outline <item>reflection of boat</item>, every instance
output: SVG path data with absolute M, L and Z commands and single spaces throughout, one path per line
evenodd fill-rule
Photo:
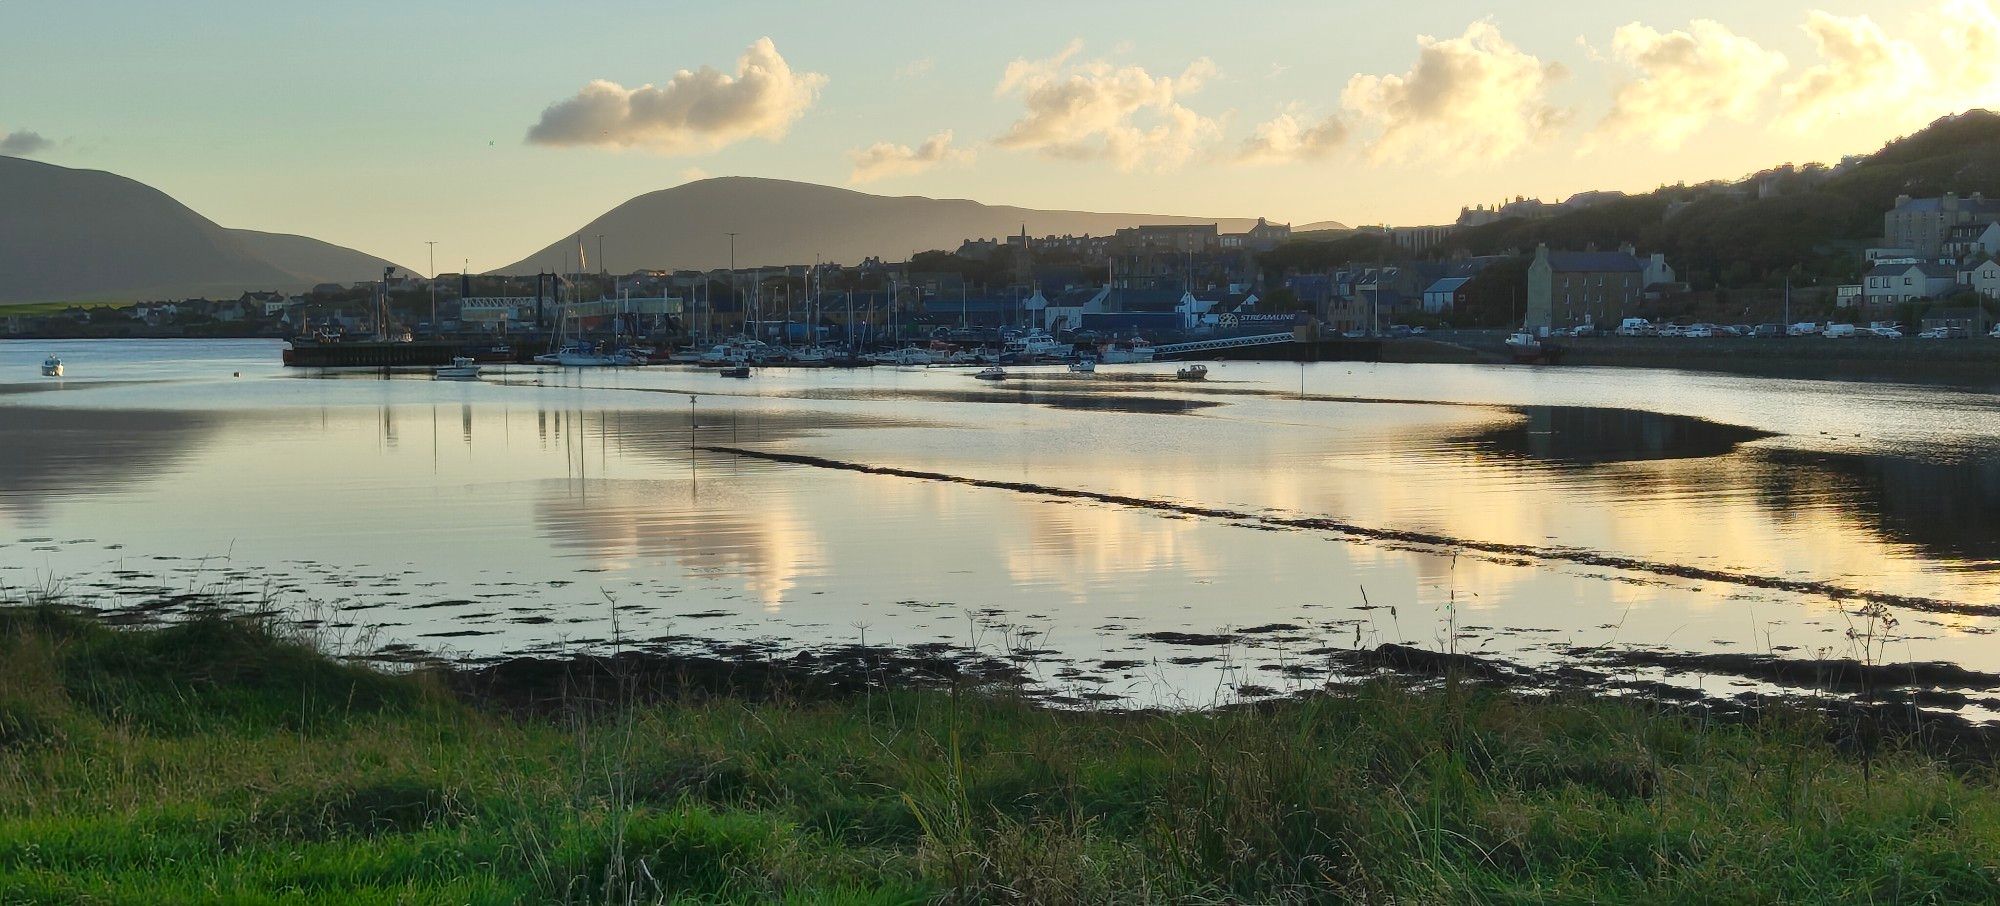
M 980 380 L 997 381 L 1006 379 L 1008 376 L 1004 370 L 998 366 L 992 366 L 984 369 L 975 374 L 974 377 Z
M 61 360 L 55 355 L 51 355 L 41 364 L 41 375 L 49 377 L 60 377 L 64 375 L 64 366 Z
M 481 369 L 474 358 L 461 356 L 453 359 L 451 365 L 436 368 L 433 373 L 435 378 L 441 380 L 475 380 L 479 378 Z
M 723 367 L 717 370 L 717 374 L 723 377 L 732 378 L 748 378 L 751 374 L 751 368 L 746 364 L 739 364 L 735 365 Z
M 1094 373 L 1096 366 L 1096 360 L 1089 358 L 1084 358 L 1076 361 L 1069 366 L 1069 370 L 1074 373 L 1083 373 L 1085 374 Z

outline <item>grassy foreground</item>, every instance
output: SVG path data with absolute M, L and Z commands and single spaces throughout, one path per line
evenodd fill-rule
M 504 712 L 437 674 L 393 675 L 332 660 L 268 623 L 216 617 L 163 628 L 116 630 L 53 608 L 0 608 L 0 902 L 291 902 L 304 903 L 1132 901 L 1607 902 L 1991 902 L 2000 897 L 2000 800 L 1990 768 L 1944 764 L 1906 750 L 1875 751 L 1867 764 L 1826 744 L 1816 718 L 1798 713 L 1749 726 L 1712 725 L 1640 704 L 1581 699 L 1537 699 L 1467 688 L 1418 693 L 1383 684 L 1307 700 L 1205 713 L 1132 714 L 1053 712 L 996 691 L 897 691 L 831 698 L 653 696 L 628 706 Z

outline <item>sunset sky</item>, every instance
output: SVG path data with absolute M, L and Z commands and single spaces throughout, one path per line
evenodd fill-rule
M 1521 194 L 1554 199 L 1588 189 L 1641 190 L 1870 150 L 1947 112 L 2000 103 L 2000 20 L 1989 0 L 1678 2 L 1271 0 L 1263 3 L 653 2 L 344 2 L 301 5 L 233 0 L 0 0 L 0 152 L 123 174 L 164 190 L 222 225 L 308 234 L 422 268 L 425 239 L 438 241 L 439 270 L 492 267 L 519 258 L 632 196 L 710 175 L 751 175 L 1025 206 L 1402 225 L 1450 221 L 1462 206 Z

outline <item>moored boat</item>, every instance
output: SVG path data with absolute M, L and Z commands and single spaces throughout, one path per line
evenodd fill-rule
M 54 355 L 49 355 L 41 365 L 41 375 L 49 377 L 63 377 L 65 372 L 64 366 L 60 358 Z
M 451 365 L 436 368 L 433 373 L 435 379 L 442 380 L 475 380 L 479 378 L 481 373 L 481 367 L 474 358 L 463 356 L 453 358 Z
M 1176 373 L 1177 379 L 1183 381 L 1205 381 L 1209 372 L 1205 365 L 1196 364 L 1179 369 Z
M 979 380 L 996 381 L 1005 380 L 1008 376 L 1004 369 L 998 366 L 992 366 L 984 369 L 975 374 L 974 377 Z

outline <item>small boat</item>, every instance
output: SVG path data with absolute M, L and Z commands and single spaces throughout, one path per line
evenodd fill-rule
M 61 360 L 55 355 L 49 355 L 41 365 L 41 375 L 48 377 L 64 377 L 64 366 Z
M 1209 370 L 1203 365 L 1196 364 L 1179 369 L 1176 373 L 1177 380 L 1186 381 L 1205 381 Z
M 481 369 L 475 358 L 461 356 L 452 358 L 452 365 L 435 368 L 433 374 L 435 379 L 442 380 L 476 380 L 480 377 Z
M 1004 369 L 998 366 L 990 366 L 976 373 L 974 377 L 980 380 L 996 381 L 1005 380 L 1008 376 Z
M 1563 351 L 1559 345 L 1547 342 L 1528 332 L 1517 332 L 1506 339 L 1505 344 L 1515 362 L 1519 364 L 1555 364 L 1561 356 Z
M 737 364 L 737 365 L 721 367 L 715 372 L 720 376 L 728 378 L 750 378 L 752 369 L 746 364 Z
M 1094 359 L 1084 358 L 1072 363 L 1068 369 L 1073 373 L 1078 373 L 1087 374 L 1094 373 L 1097 364 Z

